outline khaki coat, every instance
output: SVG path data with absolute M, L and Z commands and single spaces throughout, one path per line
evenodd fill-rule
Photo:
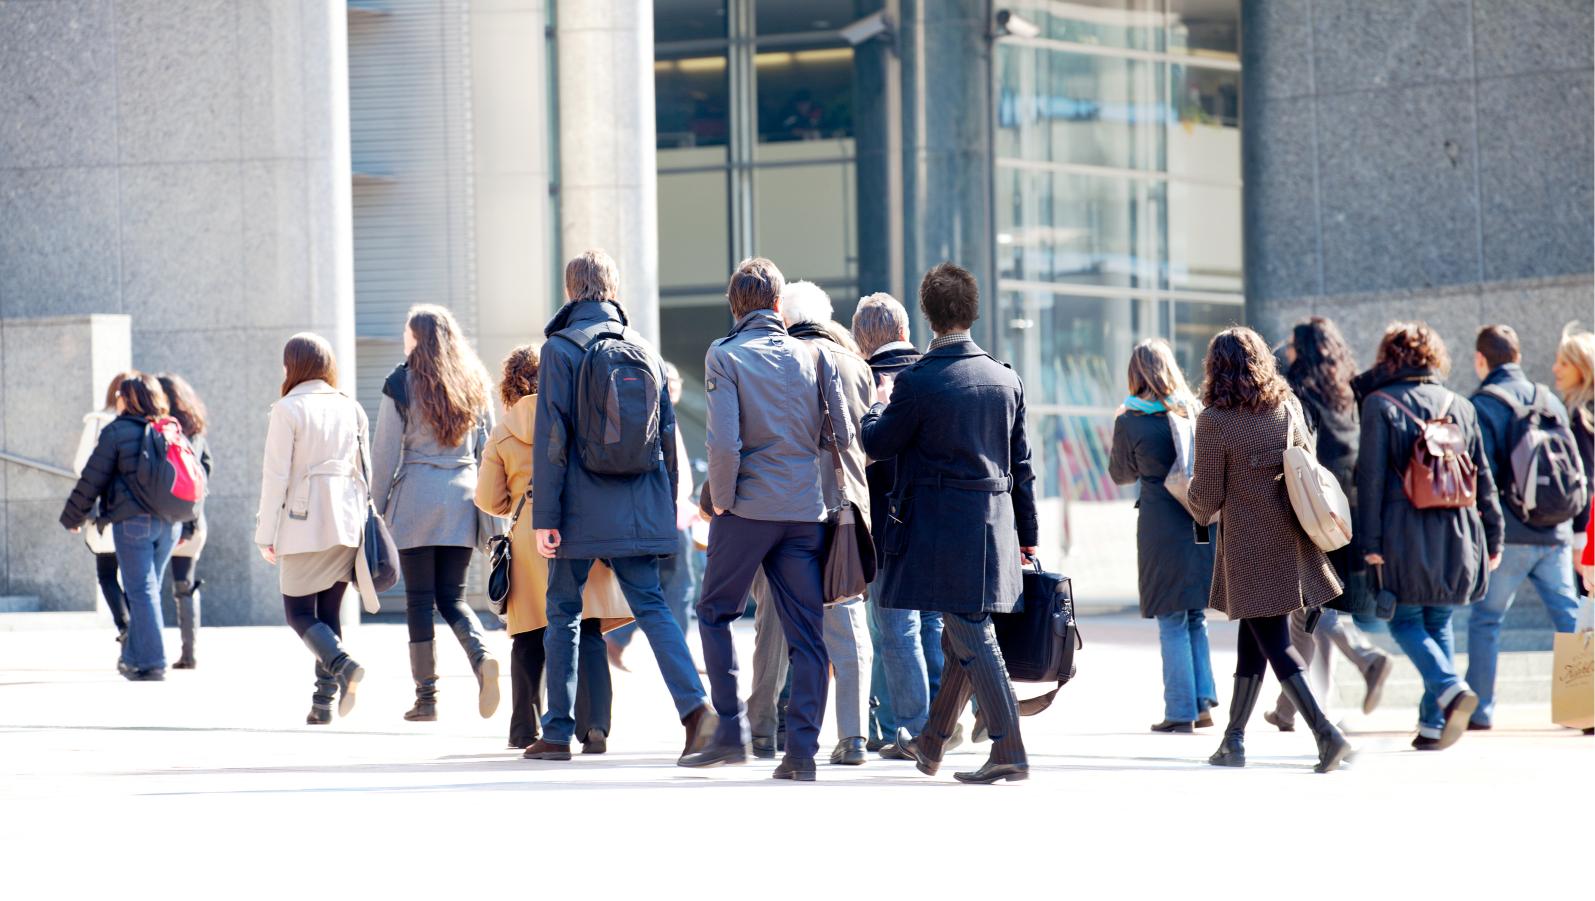
M 532 445 L 537 397 L 530 394 L 517 402 L 494 428 L 485 447 L 475 493 L 475 503 L 484 513 L 508 518 L 530 484 L 532 473 Z M 507 631 L 512 635 L 546 627 L 547 561 L 537 553 L 530 499 L 511 530 L 512 554 L 511 592 L 507 610 Z M 583 618 L 599 618 L 606 632 L 632 621 L 631 611 L 610 568 L 595 559 L 584 592 Z
M 1194 468 L 1189 494 L 1190 505 L 1200 521 L 1222 511 L 1208 605 L 1234 619 L 1284 615 L 1300 609 L 1320 606 L 1341 595 L 1343 588 L 1325 553 L 1306 535 L 1296 518 L 1283 481 L 1283 453 L 1288 443 L 1310 448 L 1303 429 L 1291 430 L 1286 403 L 1267 410 L 1205 408 L 1197 417 Z

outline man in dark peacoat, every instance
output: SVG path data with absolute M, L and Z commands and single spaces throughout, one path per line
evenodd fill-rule
M 871 459 L 896 458 L 897 472 L 880 547 L 884 554 L 878 602 L 889 608 L 942 611 L 944 615 L 944 648 L 951 665 L 933 702 L 925 731 L 916 739 L 900 732 L 898 743 L 916 757 L 920 770 L 933 775 L 959 713 L 973 692 L 985 717 L 994 746 L 991 760 L 977 772 L 956 774 L 961 781 L 982 783 L 1026 778 L 1028 766 L 1019 732 L 1017 703 L 996 641 L 990 613 L 1012 611 L 1022 591 L 1022 564 L 1033 556 L 1038 539 L 1030 452 L 1025 434 L 1023 387 L 1015 374 L 975 345 L 967 332 L 978 314 L 978 292 L 972 275 L 949 262 L 931 269 L 920 286 L 920 303 L 937 336 L 925 356 L 895 379 L 888 405 L 877 403 L 863 419 L 861 438 Z

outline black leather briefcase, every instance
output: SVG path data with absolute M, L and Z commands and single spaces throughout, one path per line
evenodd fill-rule
M 1020 715 L 1033 715 L 1048 708 L 1061 687 L 1075 675 L 1075 652 L 1084 646 L 1076 623 L 1070 578 L 1043 571 L 1038 560 L 1033 567 L 1023 572 L 1023 596 L 1013 612 L 993 615 L 994 628 L 1011 680 L 1017 682 L 1055 683 L 1055 687 L 1044 695 L 1020 701 Z

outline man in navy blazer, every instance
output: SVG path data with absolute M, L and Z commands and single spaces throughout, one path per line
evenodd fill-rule
M 879 544 L 883 557 L 878 601 L 887 608 L 939 611 L 944 614 L 943 644 L 948 663 L 925 728 L 917 738 L 899 731 L 898 743 L 926 774 L 934 775 L 959 714 L 974 694 L 994 745 L 990 760 L 976 772 L 954 774 L 961 782 L 978 783 L 1026 779 L 1029 767 L 1020 734 L 1017 702 L 995 636 L 991 613 L 1013 611 L 1022 591 L 1022 566 L 1034 557 L 1038 540 L 1030 450 L 1025 432 L 1023 385 L 1013 371 L 978 347 L 968 333 L 978 314 L 978 289 L 973 275 L 950 262 L 931 269 L 920 284 L 920 305 L 936 336 L 923 358 L 880 388 L 880 400 L 861 421 L 861 442 L 870 459 L 896 458 L 896 477 Z

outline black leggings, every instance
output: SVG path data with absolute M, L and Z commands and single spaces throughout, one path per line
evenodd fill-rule
M 606 647 L 599 618 L 581 619 L 578 658 L 578 687 L 575 706 L 576 738 L 584 742 L 590 729 L 599 729 L 606 737 L 610 733 L 613 692 Z M 537 739 L 542 710 L 541 696 L 544 677 L 546 627 L 513 635 L 511 656 L 512 710 L 510 729 L 510 743 L 525 748 Z
M 1259 677 L 1263 675 L 1270 664 L 1280 682 L 1303 671 L 1303 660 L 1291 644 L 1289 621 L 1291 616 L 1287 615 L 1246 618 L 1241 621 L 1238 640 L 1238 656 L 1236 677 Z
M 348 582 L 338 582 L 333 586 L 316 594 L 304 596 L 284 596 L 285 617 L 289 626 L 301 637 L 314 625 L 319 622 L 327 625 L 341 638 L 340 608 Z
M 97 580 L 116 628 L 120 631 L 126 631 L 128 625 L 127 606 L 118 577 L 118 565 L 115 553 L 95 553 L 95 559 Z
M 434 607 L 451 627 L 473 616 L 465 602 L 467 570 L 475 549 L 465 547 L 427 546 L 400 551 L 400 563 L 406 595 L 406 619 L 410 643 L 430 642 L 435 638 L 433 612 Z

